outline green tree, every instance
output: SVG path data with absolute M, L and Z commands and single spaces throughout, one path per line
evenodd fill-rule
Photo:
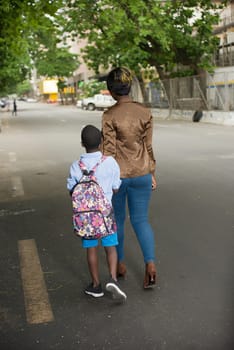
M 43 19 L 42 23 L 39 23 L 38 28 L 34 31 L 33 35 L 34 43 L 33 48 L 31 45 L 31 56 L 35 66 L 39 75 L 49 77 L 67 77 L 71 76 L 74 71 L 78 66 L 79 62 L 78 61 L 77 55 L 69 53 L 69 48 L 63 40 L 63 33 L 61 32 L 61 28 L 57 26 L 56 20 L 57 16 L 59 19 L 59 14 L 55 14 L 54 18 L 48 17 Z
M 45 32 L 47 27 L 47 34 L 50 36 L 56 28 L 55 23 L 56 16 L 59 8 L 63 6 L 63 0 L 1 0 L 0 5 L 0 93 L 15 92 L 17 84 L 21 81 L 30 76 L 30 72 L 33 65 L 33 59 L 41 45 L 40 40 L 35 40 L 35 33 L 38 33 L 41 29 Z
M 18 84 L 16 89 L 17 95 L 21 96 L 26 95 L 27 95 L 32 91 L 32 87 L 29 81 L 27 80 L 25 81 L 24 81 Z
M 196 74 L 202 69 L 212 69 L 211 58 L 217 46 L 218 39 L 212 35 L 213 25 L 218 22 L 218 11 L 221 6 L 210 0 L 195 1 L 191 0 L 180 1 L 134 0 L 89 0 L 72 0 L 67 2 L 67 9 L 66 18 L 71 19 L 64 24 L 67 31 L 80 38 L 86 38 L 88 43 L 83 52 L 84 57 L 89 66 L 98 72 L 101 66 L 107 68 L 111 65 L 126 65 L 139 73 L 139 64 L 144 67 L 148 65 L 156 67 L 161 77 L 176 70 L 183 70 L 189 68 L 190 73 Z
M 91 97 L 95 95 L 95 94 L 99 94 L 101 90 L 106 90 L 106 82 L 100 82 L 96 80 L 92 80 L 88 82 L 82 82 L 79 86 L 80 94 L 80 98 Z
M 37 57 L 35 61 L 35 65 L 37 69 L 38 74 L 42 76 L 51 77 L 70 77 L 78 65 L 77 56 L 70 53 L 67 48 L 57 48 L 56 46 L 52 46 L 47 51 L 43 50 L 39 52 Z

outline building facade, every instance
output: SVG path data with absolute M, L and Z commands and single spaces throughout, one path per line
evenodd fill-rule
M 215 65 L 221 67 L 234 66 L 234 0 L 228 1 L 227 5 L 220 13 L 220 21 L 218 25 L 214 29 L 213 34 L 218 36 L 220 40 L 219 48 L 215 56 L 214 61 Z

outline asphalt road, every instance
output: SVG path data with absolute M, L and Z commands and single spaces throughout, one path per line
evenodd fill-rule
M 70 164 L 83 151 L 80 144 L 80 130 L 83 125 L 90 123 L 101 126 L 101 112 L 82 111 L 72 107 L 19 102 L 18 117 L 12 117 L 10 113 L 0 113 L 2 128 L 0 135 L 0 313 L 0 350 L 45 350 L 49 349 L 68 350 L 144 350 L 230 350 L 234 348 L 233 306 L 234 296 L 233 264 L 234 242 L 234 128 L 216 125 L 174 121 L 155 121 L 154 148 L 157 161 L 158 188 L 151 198 L 150 219 L 155 232 L 158 274 L 158 285 L 153 291 L 144 291 L 142 287 L 144 270 L 142 257 L 130 224 L 126 222 L 126 262 L 128 270 L 127 280 L 120 282 L 128 297 L 124 305 L 117 304 L 107 295 L 97 300 L 83 294 L 83 290 L 90 281 L 86 263 L 85 251 L 80 247 L 79 239 L 73 235 L 71 221 L 71 204 L 66 188 L 66 180 Z M 104 285 L 108 275 L 104 254 L 100 248 L 100 273 Z M 39 306 L 36 297 L 44 300 Z M 34 306 L 37 311 L 32 314 Z

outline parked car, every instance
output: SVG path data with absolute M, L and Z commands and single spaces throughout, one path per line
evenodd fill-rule
M 92 97 L 89 97 L 77 102 L 77 107 L 80 107 L 87 110 L 92 111 L 96 109 L 104 109 L 110 107 L 116 103 L 116 101 L 109 95 L 97 94 Z
M 27 100 L 26 101 L 31 103 L 38 102 L 38 100 L 34 98 L 27 98 Z
M 10 102 L 8 98 L 6 97 L 4 97 L 0 99 L 0 107 L 4 109 L 5 108 L 7 110 L 9 110 L 10 106 Z
M 3 108 L 6 106 L 6 102 L 4 100 L 0 100 L 0 107 Z
M 76 105 L 78 109 L 79 108 L 82 108 L 82 100 L 78 100 Z

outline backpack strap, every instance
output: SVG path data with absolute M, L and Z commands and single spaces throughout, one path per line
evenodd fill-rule
M 80 160 L 78 163 L 81 170 L 84 175 L 89 175 L 94 174 L 97 168 L 107 157 L 103 155 L 102 156 L 98 163 L 96 163 L 94 167 L 89 171 L 88 170 L 84 163 Z

